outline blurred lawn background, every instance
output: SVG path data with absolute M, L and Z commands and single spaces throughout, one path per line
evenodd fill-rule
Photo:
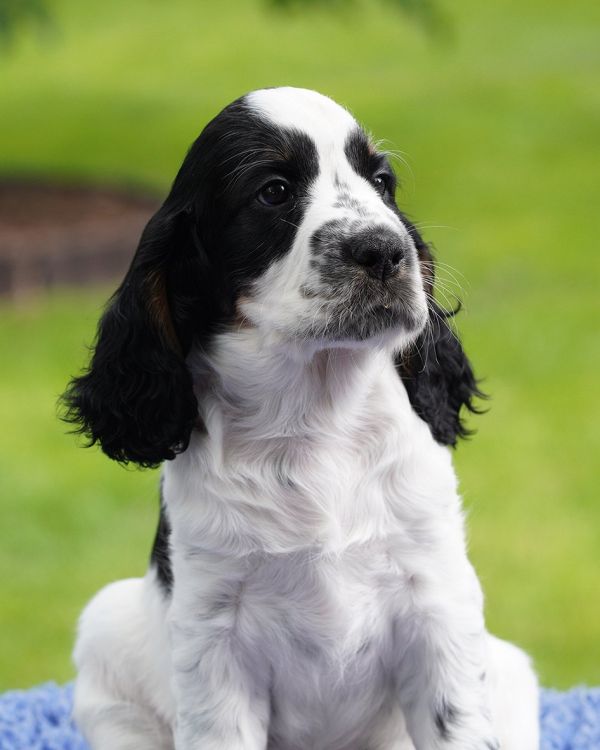
M 23 28 L 0 54 L 0 174 L 45 176 L 89 183 L 137 184 L 165 192 L 195 134 L 223 105 L 252 88 L 288 84 L 316 88 L 348 106 L 369 129 L 404 154 L 399 202 L 424 228 L 440 259 L 454 268 L 439 275 L 467 304 L 457 323 L 491 400 L 489 413 L 473 420 L 478 436 L 458 449 L 456 459 L 469 516 L 470 549 L 487 594 L 487 618 L 491 630 L 530 649 L 545 685 L 562 687 L 581 682 L 600 684 L 600 507 L 598 501 L 600 418 L 597 375 L 600 362 L 599 321 L 600 5 L 596 0 L 501 0 L 492 3 L 470 0 L 440 6 L 450 21 L 445 33 L 437 36 L 387 2 L 361 0 L 324 9 L 311 1 L 283 13 L 261 1 L 53 0 L 53 28 L 42 36 Z M 70 652 L 77 615 L 88 598 L 104 583 L 144 572 L 155 523 L 157 473 L 121 469 L 95 450 L 82 451 L 55 416 L 55 401 L 70 376 L 82 367 L 107 288 L 90 291 L 60 291 L 0 310 L 0 688 L 27 686 L 48 679 L 71 678 Z

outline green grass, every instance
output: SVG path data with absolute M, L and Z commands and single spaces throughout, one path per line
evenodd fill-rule
M 244 91 L 264 85 L 294 84 L 316 88 L 349 105 L 374 133 L 405 154 L 411 167 L 397 165 L 404 184 L 399 200 L 424 226 L 442 261 L 458 269 L 467 309 L 458 320 L 466 345 L 492 397 L 489 414 L 476 419 L 477 437 L 460 448 L 456 457 L 469 517 L 471 552 L 487 592 L 487 619 L 492 630 L 529 648 L 545 683 L 564 687 L 577 682 L 600 683 L 600 507 L 598 503 L 599 407 L 599 217 L 600 47 L 597 43 L 600 7 L 595 0 L 504 0 L 495 4 L 468 0 L 448 8 L 454 30 L 439 42 L 384 3 L 356 2 L 354 10 L 276 13 L 257 0 L 207 4 L 189 0 L 86 3 L 64 0 L 56 3 L 56 36 L 41 44 L 24 34 L 0 61 L 0 165 L 4 172 L 167 187 L 190 141 L 217 110 Z M 69 655 L 77 614 L 88 597 L 106 581 L 143 572 L 155 521 L 155 474 L 123 470 L 94 451 L 79 450 L 55 415 L 55 400 L 70 375 L 81 367 L 106 290 L 62 293 L 0 310 L 0 518 L 0 688 L 71 677 Z M 452 285 L 449 271 L 440 277 Z

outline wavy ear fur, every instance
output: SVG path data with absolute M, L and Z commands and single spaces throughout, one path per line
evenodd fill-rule
M 165 203 L 145 228 L 134 258 L 123 282 L 111 299 L 99 324 L 93 355 L 88 369 L 80 376 L 72 379 L 62 399 L 65 420 L 77 426 L 76 431 L 86 436 L 91 444 L 98 443 L 109 457 L 124 463 L 133 462 L 145 467 L 154 466 L 186 449 L 198 417 L 191 377 L 184 360 L 192 335 L 185 325 L 198 310 L 198 274 L 202 256 L 199 248 L 195 246 L 191 217 L 186 209 L 175 210 Z M 177 289 L 177 297 L 170 291 Z
M 405 385 L 411 404 L 419 416 L 428 423 L 434 438 L 441 444 L 455 446 L 458 439 L 470 435 L 461 416 L 462 407 L 473 413 L 479 413 L 473 399 L 486 397 L 479 389 L 472 367 L 456 334 L 451 329 L 447 321 L 459 311 L 445 311 L 433 300 L 434 274 L 434 261 L 429 247 L 421 237 L 412 223 L 403 217 L 416 246 L 426 289 L 429 295 L 429 320 L 427 327 L 408 351 L 400 354 L 396 360 L 396 368 Z

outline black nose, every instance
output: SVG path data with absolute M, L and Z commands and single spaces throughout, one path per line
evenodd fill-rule
M 384 281 L 396 274 L 406 253 L 406 246 L 401 238 L 389 232 L 378 233 L 372 232 L 362 232 L 351 238 L 347 243 L 347 249 L 351 257 L 358 265 L 362 266 L 371 277 Z

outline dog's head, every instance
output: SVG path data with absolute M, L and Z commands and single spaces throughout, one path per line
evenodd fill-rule
M 186 448 L 199 413 L 186 358 L 192 347 L 208 349 L 215 333 L 248 326 L 256 329 L 267 342 L 314 351 L 321 348 L 383 346 L 397 352 L 397 367 L 417 412 L 430 423 L 435 438 L 451 445 L 464 430 L 458 413 L 476 391 L 473 375 L 460 346 L 440 316 L 431 295 L 433 284 L 432 257 L 426 244 L 395 204 L 395 176 L 385 155 L 379 152 L 350 114 L 325 96 L 297 88 L 258 90 L 234 102 L 209 123 L 189 151 L 164 204 L 148 223 L 125 279 L 110 302 L 99 326 L 94 354 L 88 372 L 72 381 L 65 397 L 67 418 L 112 458 L 150 467 Z

